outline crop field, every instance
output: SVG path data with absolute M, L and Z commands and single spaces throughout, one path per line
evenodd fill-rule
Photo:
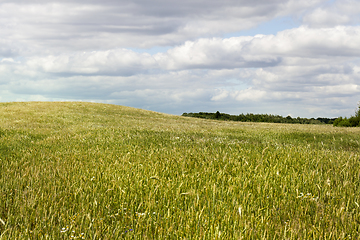
M 75 102 L 29 102 L 25 103 L 0 103 L 0 239 L 196 239 L 359 239 L 360 232 L 360 128 L 338 128 L 328 125 L 309 125 L 230 122 L 181 117 L 115 105 Z

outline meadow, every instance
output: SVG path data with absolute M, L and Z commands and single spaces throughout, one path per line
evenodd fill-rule
M 327 125 L 312 125 L 232 122 L 181 117 L 115 105 L 77 102 L 28 102 L 24 103 L 0 103 L 0 239 L 333 239 L 358 239 L 360 234 L 360 128 L 344 128 Z

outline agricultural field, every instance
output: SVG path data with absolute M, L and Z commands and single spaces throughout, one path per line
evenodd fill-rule
M 0 239 L 333 239 L 357 239 L 360 235 L 360 128 L 344 128 L 327 125 L 310 125 L 230 122 L 181 117 L 115 105 L 77 102 L 29 102 L 25 103 L 0 103 Z

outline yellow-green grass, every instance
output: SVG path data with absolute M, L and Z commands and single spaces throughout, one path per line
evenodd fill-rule
M 227 122 L 181 117 L 115 105 L 75 102 L 28 102 L 24 103 L 0 103 L 0 239 L 236 239 L 354 239 L 360 237 L 360 128 L 336 128 L 326 125 L 300 125 Z

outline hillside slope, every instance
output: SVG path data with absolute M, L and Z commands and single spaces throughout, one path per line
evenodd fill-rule
M 145 239 L 182 238 L 202 239 L 279 238 L 297 239 L 316 238 L 335 238 L 355 237 L 359 235 L 360 147 L 360 130 L 320 125 L 299 125 L 227 122 L 181 117 L 115 105 L 78 102 L 29 102 L 25 103 L 0 103 L 0 239 L 118 239 L 124 237 Z

